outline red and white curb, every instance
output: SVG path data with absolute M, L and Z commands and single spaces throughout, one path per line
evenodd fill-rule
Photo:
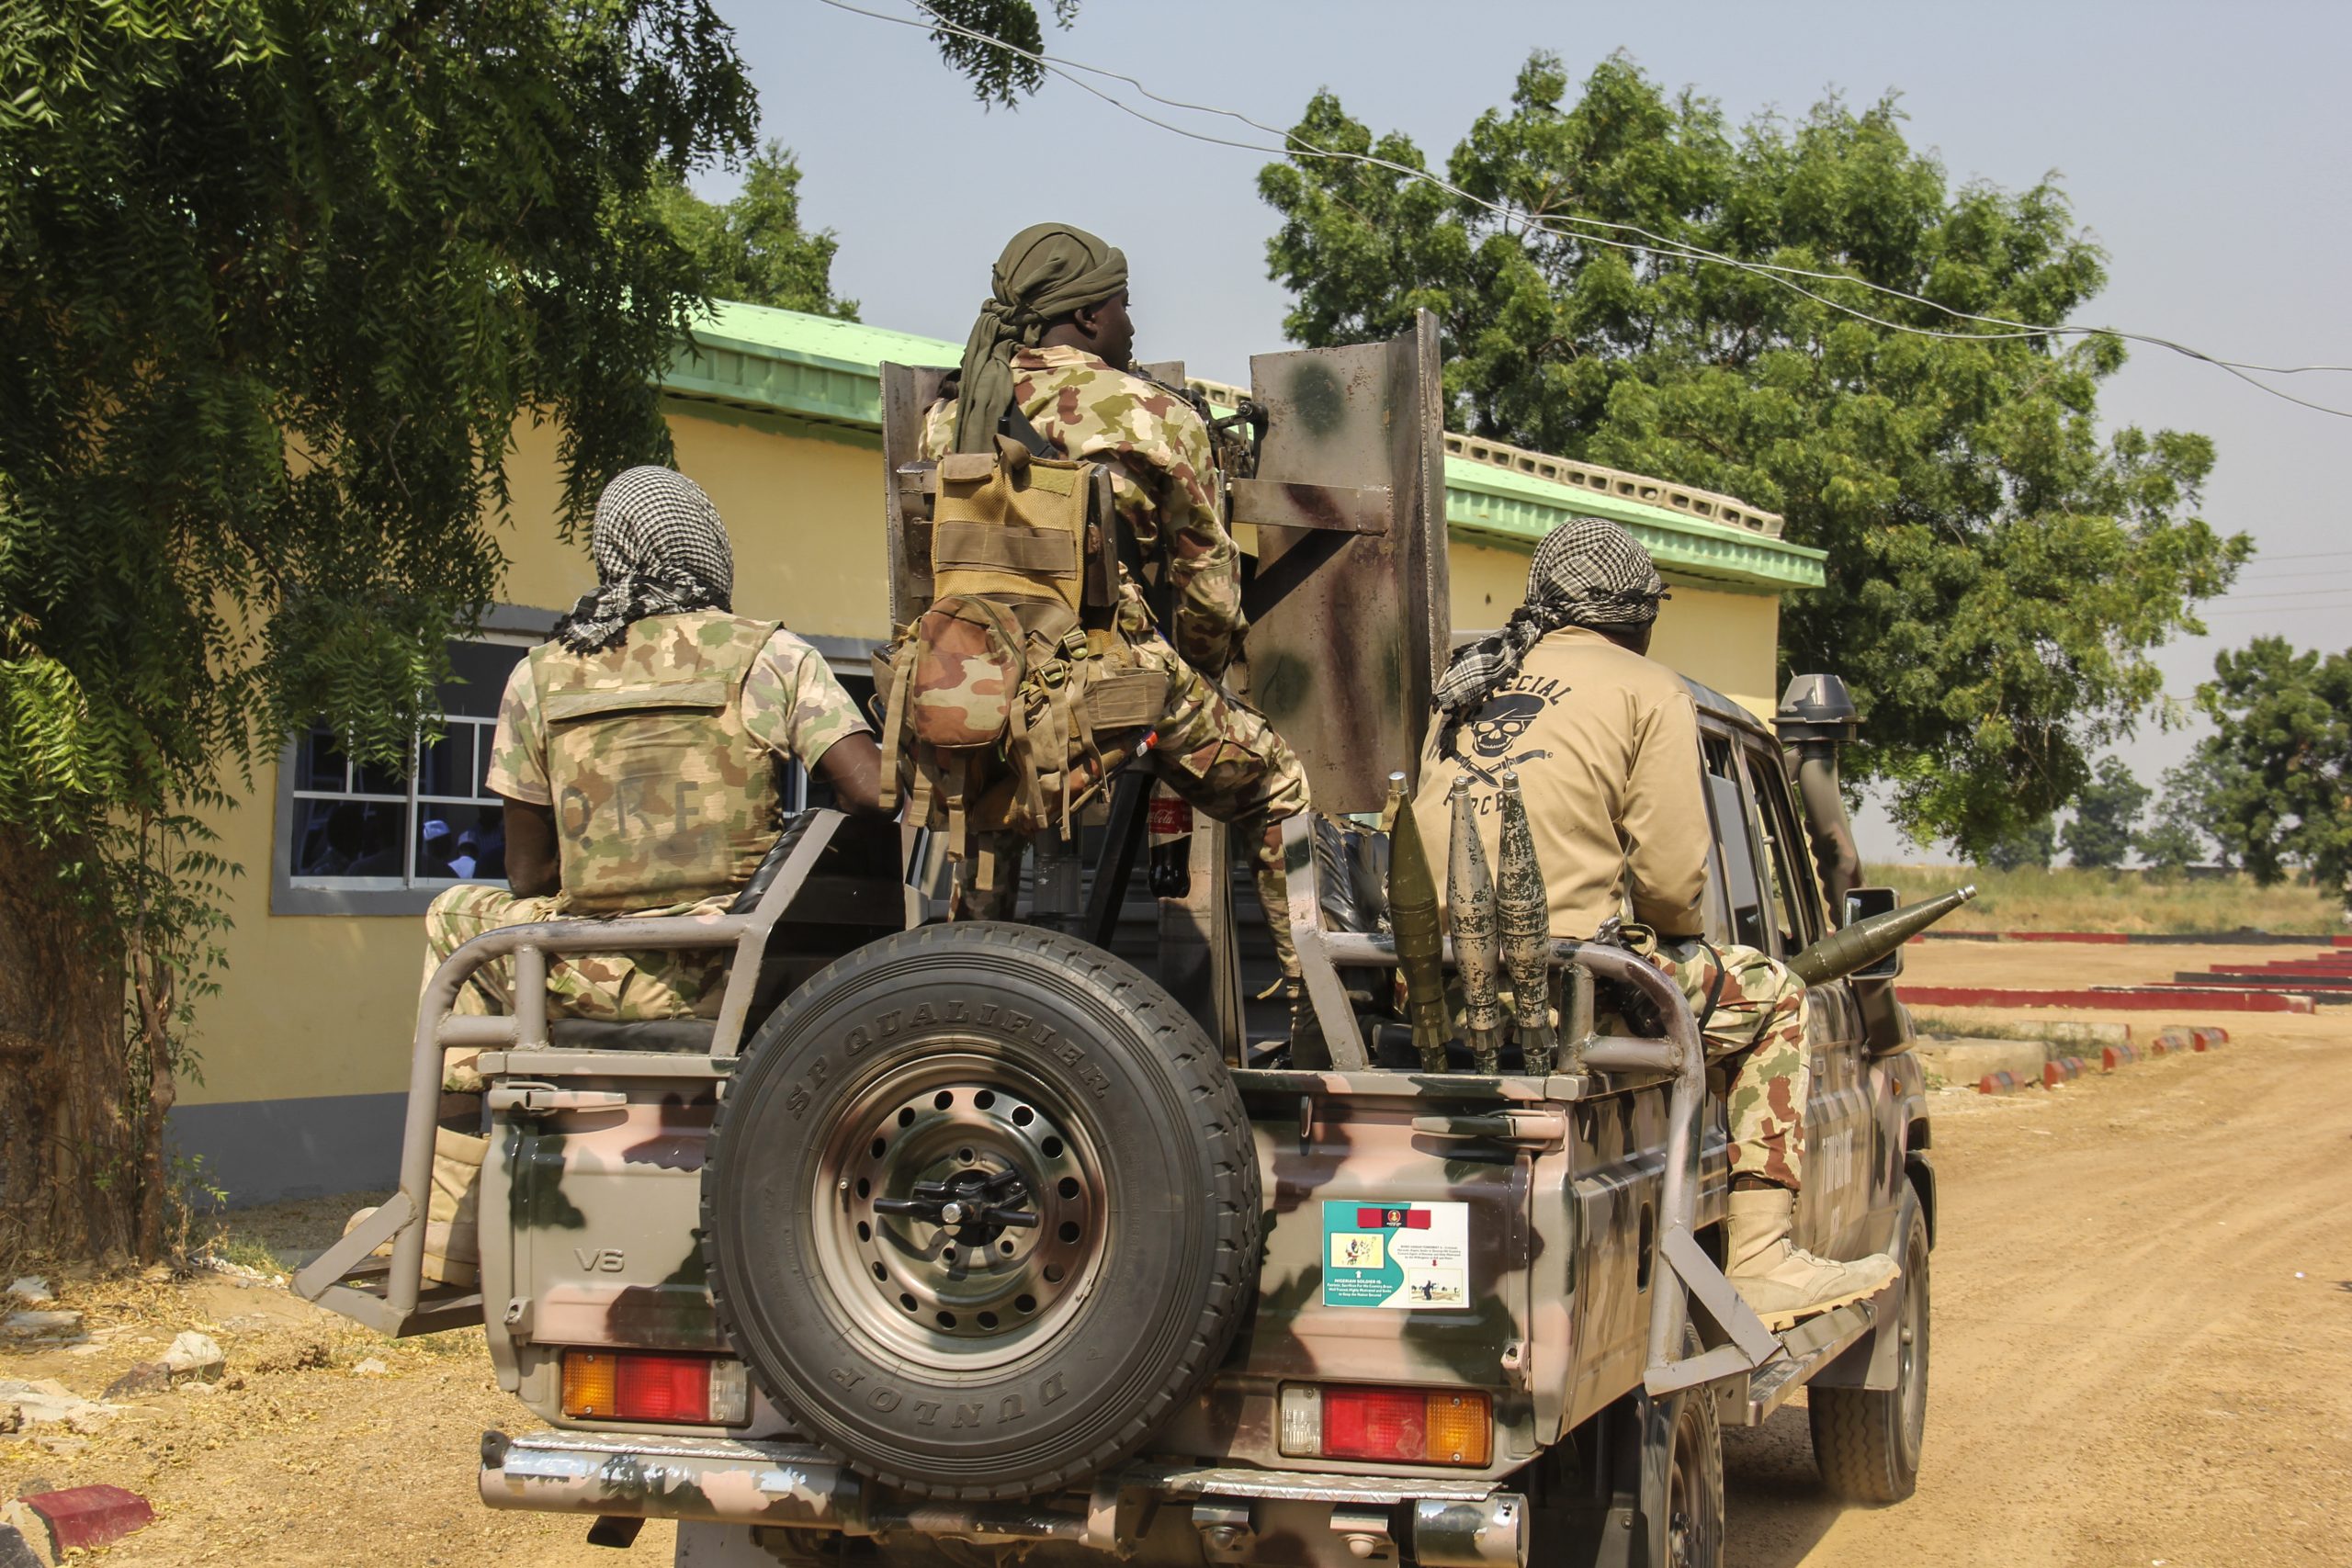
M 2099 1072 L 2108 1073 L 2173 1053 L 2210 1051 L 2227 1042 L 2227 1030 L 2217 1026 L 2173 1026 L 2163 1027 L 2144 1049 L 2126 1042 L 2103 1047 L 2099 1060 Z M 1978 1092 L 1988 1095 L 2008 1093 L 2032 1087 L 2052 1089 L 2083 1077 L 2089 1069 L 2089 1064 L 2080 1056 L 2060 1055 L 2046 1062 L 2039 1077 L 2005 1070 L 1984 1075 L 1977 1082 Z

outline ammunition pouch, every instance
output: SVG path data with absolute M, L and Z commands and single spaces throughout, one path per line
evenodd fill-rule
M 1168 700 L 1166 674 L 1136 664 L 1113 624 L 1088 626 L 1087 558 L 1107 520 L 1091 518 L 1092 465 L 1036 457 L 1021 443 L 1000 434 L 994 452 L 942 457 L 932 540 L 933 602 L 877 661 L 877 687 L 883 709 L 883 804 L 893 806 L 903 790 L 912 824 L 946 829 L 959 880 L 977 857 L 972 885 L 986 892 L 996 885 L 992 855 L 973 853 L 977 834 L 1057 829 L 1068 840 L 1073 813 L 1102 788 L 1112 771 L 1142 750 Z

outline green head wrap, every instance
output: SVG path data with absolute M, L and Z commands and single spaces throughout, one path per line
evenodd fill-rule
M 999 419 L 1013 397 L 1012 355 L 1017 348 L 1037 344 L 1047 323 L 1111 299 L 1127 286 L 1127 265 L 1123 252 L 1088 232 L 1069 225 L 1048 223 L 1023 229 L 1002 251 L 992 272 L 993 296 L 983 304 L 968 340 L 962 363 L 957 413 L 957 450 L 989 452 Z

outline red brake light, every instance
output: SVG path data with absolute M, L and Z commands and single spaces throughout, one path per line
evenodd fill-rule
M 1426 1398 L 1422 1390 L 1328 1385 L 1322 1390 L 1323 1456 L 1327 1457 L 1421 1463 L 1426 1452 Z
M 744 1419 L 746 1387 L 741 1363 L 704 1355 L 573 1348 L 563 1352 L 562 1407 L 567 1417 L 685 1424 L 729 1424 Z
M 707 1421 L 710 1360 L 705 1356 L 625 1354 L 620 1357 L 616 1383 L 616 1401 L 620 1419 L 699 1423 Z

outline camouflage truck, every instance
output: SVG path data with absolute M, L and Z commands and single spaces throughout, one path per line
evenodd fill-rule
M 647 1518 L 676 1519 L 679 1564 L 883 1562 L 1340 1565 L 1716 1564 L 1725 1534 L 1720 1424 L 1757 1423 L 1804 1386 L 1821 1472 L 1844 1495 L 1888 1503 L 1911 1493 L 1924 1427 L 1935 1191 L 1920 1073 L 1884 980 L 1827 977 L 1886 944 L 1830 930 L 1781 743 L 1735 704 L 1701 688 L 1714 935 L 1813 960 L 1813 1081 L 1799 1240 L 1830 1257 L 1894 1252 L 1904 1276 L 1883 1295 L 1768 1333 L 1718 1271 L 1727 1177 L 1721 1089 L 1680 993 L 1649 963 L 1614 945 L 1555 942 L 1538 954 L 1559 1021 L 1551 1070 L 1422 1067 L 1396 999 L 1399 937 L 1382 918 L 1381 834 L 1334 818 L 1379 809 L 1390 773 L 1418 765 L 1430 682 L 1449 649 L 1434 329 L 1396 342 L 1254 360 L 1252 438 L 1227 484 L 1235 521 L 1257 528 L 1250 656 L 1255 694 L 1299 750 L 1326 817 L 1285 824 L 1289 910 L 1315 1025 L 1295 1034 L 1250 1021 L 1230 857 L 1216 823 L 1195 819 L 1185 896 L 1129 901 L 1147 781 L 1131 768 L 1076 845 L 1041 840 L 1018 922 L 943 921 L 923 835 L 816 808 L 797 817 L 731 912 L 689 919 L 576 921 L 492 931 L 453 955 L 421 998 L 401 1190 L 297 1280 L 300 1292 L 395 1336 L 481 1323 L 496 1373 L 541 1429 L 482 1434 L 479 1480 L 487 1506 L 587 1516 L 591 1541 L 628 1548 Z M 549 1018 L 540 978 L 551 953 L 668 946 L 731 949 L 731 974 L 717 1020 L 614 1024 Z M 421 1277 L 443 1050 L 478 1046 L 492 1151 L 481 1180 L 479 1287 L 429 1286 Z M 892 366 L 884 374 L 892 608 L 902 624 L 925 592 L 925 474 L 911 442 L 937 373 Z M 453 1017 L 451 998 L 476 964 L 513 956 L 516 1016 Z

